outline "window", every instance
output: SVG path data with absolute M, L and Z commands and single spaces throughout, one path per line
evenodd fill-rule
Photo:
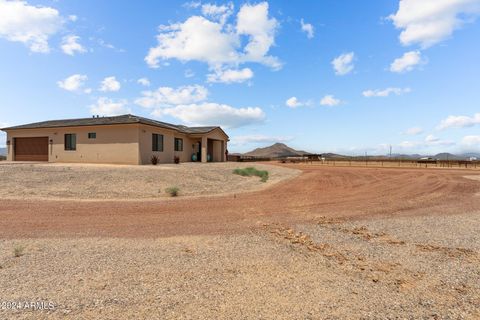
M 179 138 L 175 138 L 174 145 L 175 151 L 183 151 L 183 139 Z
M 91 132 L 89 133 L 88 134 L 88 139 L 96 139 L 96 132 Z
M 75 151 L 76 149 L 76 134 L 65 134 L 64 137 L 65 137 L 64 142 L 64 146 L 65 150 Z
M 159 134 L 152 134 L 152 151 L 163 151 L 163 135 Z

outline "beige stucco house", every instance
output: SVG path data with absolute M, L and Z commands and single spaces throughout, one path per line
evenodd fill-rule
M 119 116 L 46 121 L 16 126 L 1 129 L 7 133 L 7 161 L 36 161 L 84 163 L 137 164 L 150 164 L 152 156 L 158 156 L 158 163 L 172 163 L 177 156 L 181 162 L 199 161 L 204 162 L 210 161 L 217 162 L 226 161 L 226 153 L 227 143 L 229 139 L 226 133 L 218 126 L 204 127 L 189 127 L 171 124 L 128 114 Z

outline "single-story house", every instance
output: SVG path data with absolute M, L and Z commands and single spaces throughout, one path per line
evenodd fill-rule
M 229 137 L 219 126 L 199 127 L 190 127 L 171 124 L 133 115 L 128 114 L 117 116 L 46 121 L 10 127 L 1 129 L 7 133 L 7 161 L 40 161 L 74 163 L 145 164 L 150 164 L 153 156 L 157 157 L 159 163 L 173 163 L 176 156 L 182 162 L 198 161 L 205 162 L 209 161 L 218 162 L 226 161 L 226 150 Z

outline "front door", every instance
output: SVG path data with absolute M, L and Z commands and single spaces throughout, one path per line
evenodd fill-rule
M 202 145 L 201 142 L 198 142 L 197 145 L 197 153 L 196 151 L 197 157 L 197 161 L 201 162 L 202 161 L 201 156 Z

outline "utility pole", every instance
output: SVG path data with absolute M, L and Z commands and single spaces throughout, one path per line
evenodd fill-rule
M 392 147 L 390 144 L 390 148 L 389 157 L 392 158 Z
M 365 151 L 365 158 L 366 166 L 368 166 L 368 162 L 367 151 Z

